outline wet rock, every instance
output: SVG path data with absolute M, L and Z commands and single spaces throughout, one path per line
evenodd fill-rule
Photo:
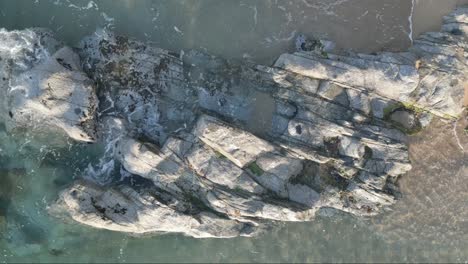
M 0 74 L 2 78 L 0 85 L 0 92 L 2 100 L 0 118 L 9 132 L 34 131 L 34 135 L 39 135 L 51 145 L 63 145 L 69 137 L 77 141 L 92 142 L 96 139 L 95 130 L 95 114 L 97 106 L 97 99 L 94 93 L 94 84 L 81 70 L 79 57 L 70 48 L 66 47 L 54 40 L 52 35 L 49 31 L 38 29 L 21 31 L 0 31 L 0 38 L 17 48 L 9 50 L 2 49 L 0 57 L 4 58 L 0 63 Z
M 335 43 L 331 41 L 316 39 L 312 39 L 308 38 L 302 34 L 301 34 L 296 37 L 295 47 L 296 46 L 297 51 L 315 52 L 321 54 L 326 55 L 327 52 L 331 52 L 334 51 L 335 47 Z
M 80 44 L 82 58 L 85 72 L 99 84 L 100 113 L 121 117 L 127 121 L 127 128 L 129 133 L 137 135 L 150 141 L 162 145 L 166 139 L 168 134 L 173 131 L 180 130 L 195 120 L 192 110 L 196 98 L 193 90 L 187 88 L 187 83 L 184 82 L 184 71 L 182 62 L 179 57 L 173 56 L 167 51 L 121 36 L 116 36 L 106 31 L 99 31 L 98 33 L 82 40 Z

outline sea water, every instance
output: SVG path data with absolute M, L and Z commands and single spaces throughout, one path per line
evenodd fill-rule
M 0 262 L 252 262 L 468 262 L 468 205 L 468 136 L 464 131 L 467 121 L 465 116 L 455 124 L 435 120 L 428 130 L 410 138 L 410 154 L 414 169 L 400 180 L 402 197 L 391 210 L 371 219 L 359 219 L 346 214 L 324 215 L 309 223 L 277 223 L 257 237 L 225 239 L 195 239 L 176 234 L 139 237 L 82 226 L 56 213 L 51 216 L 49 207 L 57 197 L 59 192 L 75 179 L 83 176 L 90 164 L 94 164 L 102 156 L 103 145 L 77 145 L 71 142 L 65 150 L 55 150 L 45 145 L 38 151 L 29 147 L 34 141 L 34 135 L 19 136 L 7 134 L 0 123 Z M 0 26 L 9 29 L 21 29 L 31 27 L 46 27 L 52 29 L 61 40 L 72 46 L 84 36 L 91 34 L 98 28 L 107 27 L 119 33 L 141 40 L 148 40 L 163 48 L 175 51 L 194 48 L 227 58 L 252 61 L 269 65 L 280 53 L 294 50 L 294 39 L 299 33 L 335 41 L 338 48 L 367 52 L 384 50 L 397 51 L 408 48 L 413 38 L 423 31 L 439 29 L 442 16 L 464 1 L 398 0 L 172 0 L 161 1 L 127 0 L 73 1 L 69 0 L 0 0 Z

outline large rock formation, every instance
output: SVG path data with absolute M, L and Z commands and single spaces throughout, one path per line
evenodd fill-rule
M 442 32 L 424 34 L 407 53 L 382 53 L 370 55 L 350 53 L 335 55 L 328 52 L 319 40 L 298 45 L 297 53 L 281 55 L 272 67 L 229 61 L 195 51 L 174 53 L 101 30 L 82 41 L 79 50 L 84 70 L 98 85 L 97 95 L 99 102 L 97 140 L 107 145 L 102 162 L 121 165 L 116 172 L 122 180 L 102 181 L 102 186 L 82 179 L 62 192 L 56 206 L 81 223 L 95 227 L 138 234 L 162 232 L 177 232 L 196 237 L 218 237 L 251 236 L 268 221 L 310 221 L 320 209 L 333 208 L 361 216 L 375 215 L 394 203 L 398 195 L 397 179 L 411 169 L 406 143 L 406 133 L 414 133 L 429 124 L 433 115 L 448 119 L 455 118 L 461 113 L 467 69 L 466 61 L 467 9 L 459 9 L 446 18 Z M 94 107 L 92 91 L 69 49 L 63 49 L 37 63 L 39 69 L 30 67 L 16 75 L 16 82 L 33 90 L 35 86 L 25 85 L 28 75 L 37 76 L 43 66 L 56 72 L 80 75 L 70 79 L 79 82 L 58 91 L 41 86 L 39 94 L 19 101 L 17 108 L 39 109 L 34 112 L 55 117 L 48 126 L 59 127 L 76 140 L 93 140 L 95 135 L 88 132 L 88 123 L 67 111 L 80 104 L 80 118 L 89 117 Z M 62 103 L 65 93 L 79 90 L 83 101 Z M 43 108 L 35 108 L 45 93 L 53 93 Z M 22 126 L 22 119 L 15 119 L 14 126 Z M 106 166 L 106 175 L 116 166 Z M 66 60 L 62 54 L 69 54 Z

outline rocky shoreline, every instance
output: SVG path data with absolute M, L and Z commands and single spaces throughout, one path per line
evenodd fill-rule
M 334 54 L 333 45 L 323 41 L 298 38 L 298 51 L 292 54 L 282 54 L 272 67 L 226 60 L 196 51 L 174 53 L 102 30 L 86 38 L 74 49 L 64 46 L 47 30 L 0 31 L 0 40 L 11 44 L 9 50 L 0 50 L 1 121 L 10 133 L 34 133 L 50 139 L 50 134 L 57 134 L 54 141 L 46 140 L 49 146 L 63 146 L 69 140 L 86 143 L 106 143 L 106 150 L 98 169 L 106 172 L 91 179 L 86 175 L 62 192 L 52 211 L 66 212 L 76 221 L 90 226 L 135 234 L 175 232 L 195 237 L 230 237 L 255 235 L 270 221 L 311 221 L 319 210 L 336 209 L 360 216 L 373 216 L 395 203 L 398 196 L 397 179 L 411 169 L 405 135 L 415 133 L 430 125 L 431 118 L 456 119 L 462 114 L 467 90 L 467 52 L 468 8 L 459 8 L 445 18 L 441 32 L 422 34 L 408 52 L 367 54 L 346 53 Z M 125 180 L 115 180 L 116 175 Z

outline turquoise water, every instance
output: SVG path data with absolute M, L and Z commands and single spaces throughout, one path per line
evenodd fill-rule
M 395 206 L 395 210 L 372 220 L 357 219 L 345 214 L 318 217 L 316 221 L 309 223 L 276 223 L 263 234 L 254 238 L 214 239 L 195 239 L 173 234 L 150 237 L 134 237 L 114 232 L 93 229 L 79 225 L 68 220 L 49 216 L 48 205 L 55 200 L 59 191 L 81 173 L 90 161 L 96 160 L 99 146 L 72 146 L 62 151 L 56 151 L 42 155 L 27 150 L 27 139 L 17 139 L 18 145 L 12 144 L 11 137 L 0 132 L 1 162 L 1 217 L 6 212 L 7 226 L 0 226 L 2 230 L 0 242 L 0 260 L 4 262 L 197 262 L 385 262 L 466 262 L 468 258 L 468 245 L 465 234 L 466 224 L 453 222 L 454 218 L 466 219 L 463 213 L 456 210 L 465 210 L 466 183 L 458 182 L 459 188 L 442 182 L 430 182 L 431 177 L 424 173 L 408 175 L 407 186 L 403 186 L 404 198 Z M 412 155 L 418 157 L 418 151 L 425 151 L 424 147 L 418 145 L 427 141 L 436 134 L 452 130 L 451 124 L 437 123 L 432 131 L 427 131 L 413 139 L 416 148 Z M 466 182 L 466 163 L 466 153 L 461 155 L 459 161 L 438 164 L 442 170 L 457 173 L 450 177 Z M 457 192 L 441 201 L 440 197 L 446 188 Z M 444 155 L 455 154 L 457 146 L 449 144 Z M 427 187 L 439 193 L 420 193 Z M 432 198 L 431 204 L 424 201 L 426 195 Z M 425 168 L 416 162 L 416 171 Z M 461 141 L 468 147 L 468 137 Z M 463 123 L 456 128 L 463 131 Z M 445 172 L 436 170 L 442 177 Z M 428 176 L 427 182 L 420 181 Z M 412 188 L 417 182 L 420 186 Z M 427 164 L 427 160 L 419 162 Z
M 206 50 L 214 54 L 232 58 L 252 58 L 258 61 L 270 63 L 281 52 L 294 47 L 292 39 L 299 33 L 331 38 L 341 47 L 375 51 L 382 49 L 399 49 L 407 47 L 410 43 L 408 36 L 409 30 L 408 18 L 411 10 L 411 1 L 407 0 L 333 0 L 327 1 L 305 0 L 124 0 L 1 0 L 0 5 L 0 15 L 1 27 L 12 28 L 37 27 L 47 27 L 53 29 L 59 37 L 73 44 L 86 35 L 94 32 L 97 26 L 110 25 L 119 33 L 140 39 L 153 41 L 160 47 L 177 51 L 181 49 L 193 48 Z
M 76 145 L 72 143 L 64 149 L 30 148 L 35 142 L 34 135 L 20 136 L 6 134 L 0 124 L 0 261 L 9 262 L 266 262 L 468 262 L 467 216 L 468 182 L 468 136 L 462 131 L 468 122 L 465 117 L 456 124 L 436 122 L 428 130 L 410 139 L 410 151 L 414 169 L 400 181 L 403 197 L 392 210 L 374 219 L 358 219 L 345 214 L 323 215 L 309 223 L 275 223 L 265 233 L 253 238 L 215 239 L 194 239 L 175 234 L 160 235 L 153 237 L 136 237 L 82 226 L 49 210 L 49 206 L 57 198 L 58 192 L 75 179 L 81 177 L 90 163 L 95 164 L 102 152 L 102 146 Z M 0 27 L 19 29 L 34 26 L 49 27 L 71 45 L 98 27 L 111 27 L 118 32 L 143 40 L 152 40 L 162 47 L 174 50 L 186 48 L 200 48 L 221 56 L 248 59 L 263 63 L 271 62 L 278 54 L 291 48 L 291 37 L 295 31 L 324 36 L 338 41 L 339 46 L 366 51 L 384 49 L 403 49 L 409 45 L 408 23 L 411 1 L 311 1 L 277 1 L 271 0 L 247 1 L 209 0 L 163 1 L 15 1 L 0 0 Z M 369 23 L 374 23 L 376 34 L 368 31 Z

